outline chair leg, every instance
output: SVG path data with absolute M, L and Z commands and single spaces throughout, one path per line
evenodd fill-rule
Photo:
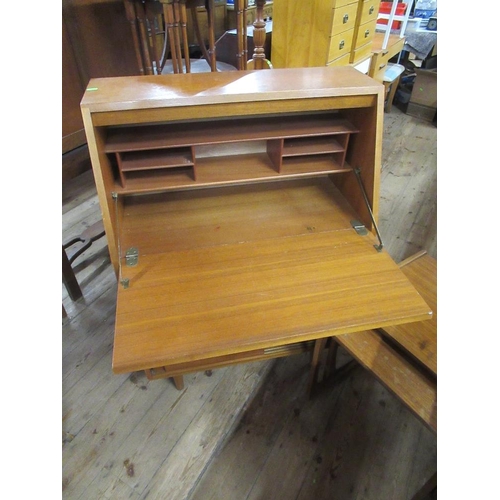
M 146 13 L 142 5 L 143 4 L 135 3 L 136 12 L 142 46 L 142 50 L 144 59 L 145 67 L 145 73 L 149 75 L 153 75 L 153 68 L 150 56 L 148 44 L 148 33 L 146 24 L 147 22 Z
M 212 72 L 217 71 L 216 65 L 215 48 L 215 41 L 214 28 L 215 24 L 214 15 L 214 9 L 213 0 L 209 0 L 207 4 L 208 27 L 209 43 L 209 49 L 207 50 L 203 39 L 198 21 L 197 12 L 197 6 L 190 7 L 192 21 L 197 41 L 204 58 L 210 66 Z
M 171 54 L 173 73 L 182 73 L 182 59 L 179 46 L 180 42 L 178 34 L 178 27 L 176 23 L 173 3 L 169 2 L 163 4 L 166 27 L 166 30 L 169 42 Z
M 144 5 L 146 18 L 148 26 L 149 27 L 152 46 L 153 57 L 155 62 L 155 66 L 156 74 L 161 74 L 161 56 L 159 51 L 158 42 L 158 34 L 155 22 L 161 14 L 161 7 L 159 3 L 155 1 L 147 1 Z
M 180 3 L 176 3 L 176 14 L 179 27 L 180 38 L 182 38 L 182 43 L 186 68 L 186 73 L 191 73 L 190 61 L 189 48 L 187 30 L 187 14 L 185 1 Z
M 339 344 L 336 342 L 334 337 L 330 337 L 330 345 L 328 350 L 327 361 L 325 368 L 325 378 L 327 378 L 334 375 L 336 370 L 336 360 L 338 348 Z
M 75 301 L 79 299 L 83 296 L 82 292 L 75 275 L 72 267 L 67 256 L 64 246 L 62 249 L 62 272 L 63 282 L 66 288 L 71 299 Z
M 207 3 L 208 28 L 209 46 L 209 62 L 212 72 L 217 71 L 216 62 L 216 57 L 215 34 L 215 9 L 214 0 L 208 0 Z
M 126 17 L 130 25 L 132 34 L 132 38 L 139 71 L 141 75 L 145 74 L 143 59 L 142 57 L 140 44 L 139 37 L 137 30 L 138 29 L 135 8 L 132 0 L 125 0 L 124 2 Z
M 307 392 L 309 398 L 311 397 L 317 380 L 320 366 L 320 362 L 321 354 L 326 344 L 327 338 L 323 339 L 319 339 L 315 341 L 310 370 L 308 383 Z

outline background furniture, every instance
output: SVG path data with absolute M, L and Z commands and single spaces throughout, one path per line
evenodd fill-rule
M 226 29 L 231 30 L 236 29 L 237 25 L 237 0 L 233 5 L 227 5 L 227 10 Z M 245 13 L 246 19 L 245 24 L 251 27 L 257 18 L 257 5 L 248 5 L 248 0 L 246 0 Z M 267 21 L 273 19 L 273 1 L 267 1 L 263 7 L 263 19 Z
M 380 0 L 319 0 L 312 2 L 277 2 L 273 7 L 273 27 L 272 58 L 273 66 L 277 68 L 291 67 L 332 66 L 355 64 L 370 57 L 371 42 L 374 33 Z
M 400 53 L 403 49 L 406 38 L 402 38 L 398 35 L 391 35 L 389 36 L 386 48 L 383 48 L 385 38 L 385 34 L 381 33 L 375 33 L 372 45 L 372 57 L 370 63 L 368 75 L 378 81 L 383 82 L 385 73 L 390 59 Z
M 189 45 L 195 47 L 201 43 L 208 46 L 210 38 L 210 31 L 206 6 L 204 5 L 198 5 L 195 9 L 191 11 L 191 16 L 196 16 L 196 23 L 193 18 L 188 20 L 187 27 L 187 32 Z M 227 9 L 226 0 L 214 0 L 213 5 L 213 18 L 214 36 L 216 41 L 224 34 L 227 29 Z M 196 31 L 196 26 L 197 24 L 201 36 L 197 36 Z
M 384 13 L 379 12 L 376 26 L 377 30 L 384 32 L 384 39 L 382 43 L 382 49 L 387 49 L 390 34 L 398 31 L 400 38 L 404 37 L 413 4 L 413 0 L 403 0 L 405 1 L 396 0 L 390 2 L 383 2 L 390 10 Z
M 376 330 L 353 334 L 340 335 L 333 338 L 329 348 L 331 352 L 327 359 L 335 368 L 336 345 L 344 347 L 348 352 L 394 394 L 420 419 L 434 432 L 437 433 L 437 261 L 422 251 L 400 263 L 401 269 L 432 309 L 433 317 L 428 321 L 389 326 Z M 315 349 L 316 356 L 311 368 L 311 379 L 315 384 L 321 371 L 320 360 L 324 363 L 325 356 L 321 352 L 326 344 L 326 338 L 316 342 Z
M 218 40 L 216 45 L 218 61 L 223 62 L 238 68 L 242 57 L 238 57 L 238 34 L 236 29 L 232 29 L 225 32 L 223 36 Z M 266 22 L 265 31 L 266 31 L 265 40 L 263 46 L 265 58 L 271 60 L 272 21 L 270 22 Z M 247 54 L 253 54 L 255 48 L 254 37 L 254 27 L 249 25 L 246 27 L 247 37 L 247 45 L 245 50 Z
M 338 345 L 344 347 L 352 357 L 371 373 L 419 419 L 434 433 L 437 433 L 437 261 L 422 251 L 400 262 L 401 269 L 429 305 L 433 311 L 433 318 L 428 321 L 388 326 L 381 329 L 332 337 L 329 348 L 325 354 L 326 339 L 316 340 L 310 374 L 309 391 L 313 390 L 321 373 L 323 379 L 328 377 L 332 368 L 334 373 Z M 434 473 L 416 494 L 412 500 L 425 500 L 431 491 L 437 487 L 437 473 Z
M 188 35 L 188 11 L 191 15 L 191 25 L 198 41 L 198 45 L 211 71 L 216 71 L 215 46 L 215 0 L 124 0 L 127 17 L 131 27 L 131 31 L 136 55 L 141 74 L 161 74 L 169 56 L 173 73 L 191 72 L 190 43 Z M 207 47 L 198 23 L 199 14 L 198 10 L 199 6 L 204 6 L 203 11 L 207 17 L 206 31 L 208 40 Z
M 72 266 L 75 260 L 97 240 L 105 235 L 104 227 L 101 219 L 90 226 L 79 235 L 70 239 L 62 244 L 62 280 L 71 299 L 75 301 L 79 299 L 83 296 L 81 288 L 79 284 Z M 64 305 L 63 307 L 63 314 L 65 315 Z
M 70 239 L 63 244 L 63 248 L 66 252 L 69 263 L 71 264 L 86 250 L 92 245 L 92 243 L 105 235 L 104 226 L 101 219 L 86 229 L 79 235 Z
M 88 85 L 99 90 L 85 93 L 82 109 L 111 258 L 119 282 L 113 360 L 115 374 L 144 370 L 149 378 L 177 377 L 185 373 L 254 360 L 285 356 L 309 350 L 313 340 L 338 334 L 428 318 L 431 311 L 385 251 L 375 248 L 373 220 L 377 220 L 384 87 L 351 67 L 194 74 L 182 81 L 169 75 L 93 80 Z M 368 203 L 353 172 L 353 164 L 358 168 Z

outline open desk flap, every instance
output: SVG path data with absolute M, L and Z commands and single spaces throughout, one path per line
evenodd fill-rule
M 374 247 L 376 240 L 371 234 L 360 236 L 350 224 L 356 215 L 328 177 L 290 181 L 186 192 L 169 193 L 131 198 L 125 206 L 121 240 L 123 255 L 130 247 L 138 249 L 137 261 L 128 266 L 123 258 L 121 272 L 128 281 L 127 287 L 119 286 L 113 359 L 113 370 L 119 373 L 165 366 L 202 366 L 205 359 L 227 359 L 329 336 L 427 319 L 432 315 L 430 308 L 385 251 L 378 252 Z

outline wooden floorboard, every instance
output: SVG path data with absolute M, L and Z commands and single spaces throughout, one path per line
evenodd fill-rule
M 436 437 L 365 370 L 356 364 L 341 377 L 324 382 L 310 401 L 306 398 L 309 354 L 187 375 L 184 390 L 178 391 L 170 380 L 148 381 L 142 373 L 115 375 L 111 370 L 116 282 L 107 251 L 106 238 L 101 239 L 75 261 L 74 268 L 84 296 L 74 303 L 62 286 L 62 301 L 68 315 L 62 322 L 62 494 L 64 499 L 163 499 L 173 500 L 312 499 L 409 499 L 436 472 Z M 434 258 L 437 252 L 436 215 L 436 125 L 408 116 L 395 107 L 385 117 L 379 228 L 387 251 L 397 262 L 423 248 Z M 63 184 L 62 231 L 63 241 L 79 233 L 101 217 L 91 170 Z M 345 363 L 352 358 L 341 349 L 338 363 Z

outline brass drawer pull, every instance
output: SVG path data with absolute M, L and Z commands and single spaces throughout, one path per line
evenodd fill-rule
M 371 6 L 369 10 L 369 15 L 373 14 L 374 10 L 375 10 L 374 6 Z
M 339 48 L 340 50 L 344 48 L 345 42 L 343 39 L 339 44 Z
M 364 34 L 365 36 L 366 39 L 369 35 L 370 33 L 370 30 L 367 29 Z
M 346 13 L 343 17 L 343 24 L 346 24 L 347 23 L 349 19 L 349 15 L 347 14 Z

